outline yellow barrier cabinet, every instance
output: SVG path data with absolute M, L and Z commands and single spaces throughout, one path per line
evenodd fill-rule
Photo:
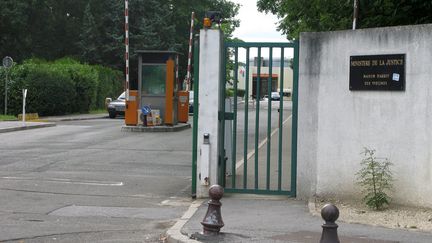
M 188 121 L 189 115 L 189 91 L 178 91 L 178 100 L 179 98 L 178 107 L 178 122 L 185 123 L 189 122 Z
M 126 101 L 125 120 L 125 124 L 129 126 L 136 126 L 138 123 L 138 115 L 137 111 L 138 107 L 138 91 L 136 90 L 129 90 L 129 99 L 130 100 Z

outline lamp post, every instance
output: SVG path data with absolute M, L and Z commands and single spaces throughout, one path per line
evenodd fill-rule
M 4 115 L 7 115 L 7 98 L 8 80 L 8 69 L 12 67 L 13 63 L 13 59 L 11 57 L 7 56 L 3 58 L 3 65 L 6 70 L 5 88 L 4 103 Z
M 358 16 L 359 0 L 354 0 L 354 7 L 353 20 L 353 24 L 352 29 L 355 30 L 356 28 Z

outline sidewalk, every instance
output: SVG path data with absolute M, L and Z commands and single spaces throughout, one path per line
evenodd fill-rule
M 80 120 L 99 119 L 108 117 L 108 114 L 81 114 L 77 115 L 55 116 L 45 117 L 41 117 L 40 120 L 44 122 L 37 122 L 29 121 L 25 122 L 19 121 L 0 121 L 0 133 L 10 132 L 15 131 L 40 128 L 56 126 L 55 122 L 64 121 Z
M 167 232 L 168 242 L 261 242 L 277 242 L 318 243 L 321 237 L 323 220 L 320 216 L 314 216 L 310 213 L 309 208 L 315 208 L 314 204 L 289 198 L 285 196 L 271 196 L 239 194 L 226 194 L 221 200 L 222 204 L 221 213 L 225 225 L 221 230 L 221 235 L 210 237 L 204 237 L 198 233 L 203 232 L 201 223 L 206 213 L 208 199 L 195 201 L 179 221 Z M 380 243 L 402 242 L 409 243 L 432 243 L 432 234 L 413 230 L 399 229 L 390 229 L 382 227 L 372 226 L 374 222 L 370 225 L 352 224 L 336 221 L 339 226 L 338 233 L 340 241 L 344 243 L 365 243 L 369 242 Z M 272 139 L 271 154 L 277 154 L 277 135 Z M 266 146 L 262 146 L 259 153 L 260 161 L 266 161 Z M 284 137 L 290 137 L 290 134 L 284 134 Z M 290 126 L 290 121 L 283 125 Z M 288 131 L 284 128 L 284 133 Z
M 177 223 L 168 233 L 169 242 L 214 242 L 319 242 L 322 230 L 321 226 L 324 222 L 320 217 L 311 215 L 306 202 L 296 200 L 284 197 L 272 197 L 230 194 L 223 197 L 221 201 L 222 205 L 221 211 L 223 220 L 225 225 L 218 236 L 208 237 L 199 236 L 198 232 L 202 232 L 202 226 L 200 223 L 203 219 L 207 210 L 206 201 L 199 206 L 192 204 L 191 208 L 179 222 L 185 223 L 180 228 Z M 338 232 L 340 241 L 346 243 L 364 243 L 368 242 L 383 243 L 398 242 L 415 243 L 432 242 L 432 234 L 410 230 L 392 229 L 367 225 L 351 224 L 335 221 L 339 225 Z M 196 213 L 192 211 L 194 207 L 197 207 Z M 187 239 L 191 237 L 198 240 Z M 196 202 L 200 205 L 200 200 Z

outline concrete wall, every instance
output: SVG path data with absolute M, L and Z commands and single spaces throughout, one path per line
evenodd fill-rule
M 221 80 L 222 42 L 223 38 L 222 33 L 219 29 L 202 29 L 200 33 L 199 76 L 199 104 L 194 104 L 199 110 L 198 131 L 198 135 L 197 179 L 197 198 L 208 197 L 208 189 L 210 185 L 218 184 L 218 135 L 219 129 L 218 112 L 220 103 L 219 99 L 220 81 Z M 209 133 L 209 144 L 205 144 L 203 138 L 205 133 Z
M 299 101 L 298 132 L 298 197 L 307 199 L 312 196 L 360 197 L 359 193 L 360 189 L 355 183 L 355 173 L 360 169 L 361 151 L 366 146 L 377 150 L 377 156 L 390 158 L 395 180 L 393 197 L 395 203 L 432 207 L 432 25 L 409 26 L 317 33 L 302 33 L 300 39 Z M 349 57 L 355 55 L 376 55 L 379 54 L 405 54 L 406 87 L 405 91 L 349 91 Z

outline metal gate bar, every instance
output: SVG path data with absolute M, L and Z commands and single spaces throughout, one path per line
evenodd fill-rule
M 293 64 L 294 68 L 293 73 L 293 83 L 292 98 L 293 102 L 292 115 L 292 149 L 291 154 L 292 158 L 291 185 L 291 194 L 294 198 L 296 195 L 296 189 L 297 167 L 297 138 L 298 116 L 298 89 L 299 67 L 299 42 L 297 39 L 294 43 L 294 57 Z
M 235 47 L 235 51 L 234 74 L 234 91 L 233 118 L 233 134 L 232 155 L 232 162 L 233 160 L 232 167 L 233 174 L 232 179 L 232 187 L 236 189 L 236 178 L 235 174 L 236 168 L 236 163 L 233 162 L 236 161 L 236 155 L 237 127 L 237 90 L 238 70 L 238 47 Z
M 272 75 L 273 53 L 271 52 L 273 51 L 272 47 L 270 47 L 269 52 L 269 76 L 267 80 L 267 86 L 268 107 L 268 115 L 267 125 L 268 123 L 267 130 L 267 166 L 266 185 L 266 189 L 269 190 L 270 188 L 270 159 L 271 139 L 271 111 L 272 103 L 271 90 L 273 78 Z M 283 129 L 278 129 L 281 130 Z
M 278 137 L 279 141 L 278 156 L 278 190 L 281 191 L 282 185 L 282 175 L 281 177 L 282 169 L 282 144 L 283 138 L 282 134 L 282 130 L 283 129 L 279 129 Z M 279 104 L 279 128 L 283 127 L 283 99 L 280 99 Z M 281 60 L 280 69 L 280 79 L 283 80 L 284 78 L 284 61 Z M 284 81 L 280 82 L 280 97 L 283 97 L 283 85 Z M 284 48 L 281 48 L 281 57 L 284 57 Z
M 261 69 L 261 47 L 258 47 L 258 52 L 257 69 L 257 73 L 256 94 L 256 98 L 255 96 L 256 103 L 256 107 L 255 134 L 255 188 L 257 191 L 258 187 L 258 173 L 259 173 L 258 169 L 258 165 L 259 145 L 259 136 L 256 135 L 259 134 L 259 121 L 260 101 L 260 97 Z
M 191 191 L 193 199 L 196 197 L 197 175 L 197 143 L 198 137 L 197 139 L 198 127 L 198 119 L 199 89 L 199 38 L 196 38 L 194 42 L 194 52 L 193 50 L 194 55 L 193 60 L 194 60 L 193 71 L 194 78 L 193 79 L 194 102 L 193 107 L 193 125 L 192 146 L 192 186 Z
M 244 174 L 243 181 L 243 189 L 247 189 L 247 172 L 248 166 L 247 168 L 248 163 L 247 159 L 248 155 L 248 146 L 247 148 L 248 140 L 248 122 L 244 122 L 244 156 L 243 160 L 244 166 L 243 164 L 244 169 L 243 174 Z M 250 50 L 248 46 L 246 49 L 246 66 L 245 75 L 246 79 L 245 84 L 245 121 L 248 121 L 249 115 L 248 117 L 249 93 L 249 65 L 248 65 L 250 60 L 249 59 Z

